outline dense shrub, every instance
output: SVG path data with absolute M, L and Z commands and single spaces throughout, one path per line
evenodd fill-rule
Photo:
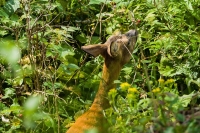
M 166 1 L 160 0 L 121 0 L 36 0 L 0 0 L 0 69 L 1 73 L 0 78 L 0 113 L 1 117 L 0 126 L 0 132 L 65 132 L 74 119 L 88 109 L 95 95 L 101 77 L 102 57 L 94 59 L 80 50 L 81 46 L 87 44 L 101 43 L 105 41 L 107 37 L 118 32 L 124 32 L 130 29 L 137 29 L 140 33 L 138 38 L 138 42 L 132 55 L 132 59 L 122 70 L 119 79 L 115 81 L 117 87 L 109 92 L 109 98 L 112 108 L 107 109 L 105 113 L 108 120 L 111 125 L 110 132 L 118 133 L 147 132 L 173 132 L 177 133 L 188 132 L 199 132 L 199 109 L 200 65 L 200 45 L 199 41 L 200 23 L 200 1 L 178 0 L 170 0 Z

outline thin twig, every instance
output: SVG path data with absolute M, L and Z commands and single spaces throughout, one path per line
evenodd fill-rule
M 95 31 L 98 24 L 101 20 L 101 15 L 106 2 L 107 2 L 107 0 L 105 0 L 105 2 L 104 2 L 99 14 L 98 20 L 93 30 L 89 39 L 89 44 L 90 44 L 92 36 L 93 36 L 94 32 Z
M 57 95 L 58 94 L 53 94 L 47 93 L 43 91 L 34 90 L 34 92 L 40 93 L 44 95 L 47 95 L 57 97 L 59 99 L 60 99 L 67 105 L 66 101 L 62 98 Z

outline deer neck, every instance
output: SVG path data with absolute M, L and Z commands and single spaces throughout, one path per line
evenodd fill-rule
M 118 79 L 119 74 L 122 66 L 120 64 L 113 61 L 107 60 L 105 60 L 103 67 L 103 71 L 102 78 L 100 82 L 99 88 L 94 100 L 93 105 L 92 103 L 91 109 L 96 108 L 103 110 L 109 107 L 110 107 L 109 101 L 108 100 L 108 96 L 107 98 L 109 90 L 115 88 L 114 81 L 114 80 Z

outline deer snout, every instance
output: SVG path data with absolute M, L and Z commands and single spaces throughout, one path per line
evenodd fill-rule
M 130 30 L 125 34 L 126 36 L 131 38 L 132 37 L 137 37 L 138 35 L 138 31 L 136 30 Z

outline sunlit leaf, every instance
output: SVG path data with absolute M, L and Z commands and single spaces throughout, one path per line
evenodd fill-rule
M 8 63 L 12 64 L 17 63 L 17 62 L 20 58 L 21 54 L 20 56 L 20 51 L 18 47 L 16 46 L 16 42 L 14 40 L 8 39 L 1 39 L 0 42 L 0 57 L 5 59 Z
M 69 32 L 73 32 L 77 30 L 79 30 L 79 28 L 70 26 L 68 27 L 61 26 L 61 28 Z
M 194 95 L 194 92 L 192 92 L 192 93 L 188 95 L 184 95 L 179 98 L 180 101 L 182 106 L 185 107 L 187 107 L 191 101 Z
M 90 0 L 89 5 L 96 4 L 100 4 L 105 2 L 107 0 Z
M 71 69 L 75 69 L 73 70 L 78 69 L 80 68 L 75 64 L 69 64 L 67 67 Z
M 20 6 L 20 4 L 19 0 L 9 0 L 5 3 L 7 4 L 4 6 L 5 11 L 10 15 L 14 13 Z
M 5 93 L 3 97 L 2 96 L 3 99 L 8 98 L 13 98 L 11 97 L 15 95 L 15 89 L 13 88 L 6 88 L 5 91 Z

